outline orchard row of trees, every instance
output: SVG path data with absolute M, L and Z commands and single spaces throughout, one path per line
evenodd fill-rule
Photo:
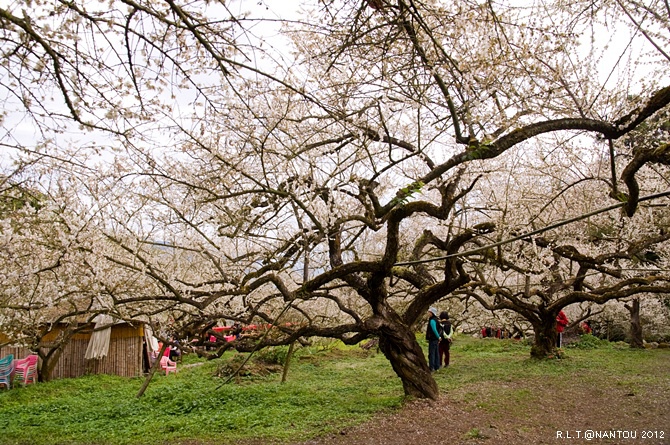
M 13 339 L 29 339 L 35 348 L 44 329 L 55 322 L 81 322 L 103 313 L 192 335 L 224 318 L 245 323 L 294 321 L 263 341 L 265 345 L 289 344 L 310 337 L 336 338 L 351 345 L 374 336 L 410 396 L 436 398 L 437 388 L 415 335 L 430 305 L 513 311 L 532 325 L 536 337 L 532 355 L 542 357 L 554 352 L 556 316 L 561 308 L 670 293 L 668 266 L 668 163 L 670 12 L 666 2 L 596 1 L 552 2 L 400 0 L 305 0 L 294 13 L 270 0 L 246 14 L 244 2 L 120 0 L 110 2 L 45 0 L 8 3 L 0 9 L 3 149 L 0 328 Z

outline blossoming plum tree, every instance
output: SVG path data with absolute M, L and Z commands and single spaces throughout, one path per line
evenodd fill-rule
M 633 2 L 547 2 L 518 6 L 514 2 L 347 0 L 305 1 L 300 18 L 277 21 L 234 12 L 235 3 L 131 1 L 93 2 L 52 0 L 27 4 L 18 1 L 0 9 L 6 122 L 16 122 L 16 112 L 23 112 L 45 139 L 31 142 L 14 135 L 4 137 L 19 156 L 41 153 L 68 166 L 95 163 L 95 174 L 75 175 L 81 200 L 100 216 L 96 224 L 115 249 L 98 251 L 98 258 L 151 279 L 154 284 L 138 295 L 114 297 L 115 306 L 139 313 L 170 311 L 179 327 L 222 318 L 274 322 L 279 314 L 297 322 L 265 340 L 265 344 L 286 344 L 306 336 L 331 337 L 352 344 L 375 335 L 409 396 L 436 398 L 437 391 L 415 333 L 428 307 L 473 281 L 472 271 L 458 255 L 501 224 L 469 205 L 483 201 L 481 180 L 499 168 L 496 157 L 534 152 L 533 141 L 550 141 L 557 152 L 565 151 L 558 141 L 580 136 L 593 148 L 598 140 L 619 141 L 669 105 L 667 12 L 661 1 L 645 7 Z M 634 182 L 648 165 L 667 165 L 667 144 L 633 154 L 621 176 L 626 188 L 628 216 L 637 214 L 639 201 Z M 622 24 L 632 27 L 625 46 L 609 42 Z M 593 263 L 573 252 L 556 248 L 551 253 L 572 262 Z M 55 135 L 81 129 L 76 139 L 54 139 Z M 568 171 L 578 161 L 566 154 L 560 165 Z M 618 277 L 617 290 L 633 286 L 627 277 Z M 600 183 L 608 193 L 617 183 Z

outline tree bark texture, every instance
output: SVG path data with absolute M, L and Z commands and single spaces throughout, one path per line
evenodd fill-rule
M 640 301 L 638 297 L 632 300 L 631 304 L 624 306 L 630 311 L 630 320 L 631 328 L 630 332 L 631 338 L 630 346 L 633 348 L 643 348 L 643 344 L 642 327 L 640 317 Z
M 61 341 L 58 346 L 42 356 L 42 365 L 38 373 L 38 380 L 41 382 L 47 382 L 51 380 L 51 376 L 54 369 L 63 351 L 65 345 Z
M 425 355 L 414 334 L 408 327 L 401 324 L 386 324 L 379 334 L 379 347 L 391 364 L 393 369 L 401 380 L 405 395 L 410 397 L 421 398 L 437 399 L 439 393 L 437 384 L 430 372 Z
M 531 349 L 531 357 L 542 359 L 556 353 L 557 347 L 558 332 L 556 330 L 556 323 L 555 316 L 552 316 L 547 319 L 541 319 L 539 323 L 533 325 L 535 334 L 534 343 Z

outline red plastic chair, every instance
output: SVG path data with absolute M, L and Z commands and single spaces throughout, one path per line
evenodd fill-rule
M 0 359 L 0 386 L 4 386 L 7 389 L 11 389 L 11 384 L 12 376 L 14 369 L 14 365 L 13 354 L 10 354 Z
M 15 361 L 15 383 L 20 383 L 24 386 L 28 384 L 37 382 L 37 371 L 38 355 L 33 354 L 26 357 L 26 358 Z
M 161 359 L 160 363 L 161 367 L 165 372 L 166 376 L 171 372 L 177 373 L 177 363 L 171 360 L 167 356 L 163 356 Z

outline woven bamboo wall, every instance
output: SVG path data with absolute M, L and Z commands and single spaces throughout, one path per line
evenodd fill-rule
M 9 354 L 13 354 L 14 359 L 21 359 L 31 354 L 31 353 L 28 349 L 21 347 L 5 346 L 0 348 L 0 358 L 4 357 Z
M 122 337 L 120 338 L 112 338 L 110 341 L 110 348 L 108 354 L 105 358 L 98 360 L 89 360 L 87 372 L 94 374 L 110 374 L 128 377 L 136 377 L 142 374 L 142 337 Z
M 99 360 L 86 360 L 85 355 L 90 338 L 90 332 L 75 335 L 65 347 L 51 375 L 52 379 L 70 378 L 77 377 L 87 374 L 108 374 L 129 377 L 142 376 L 143 368 L 142 364 L 143 328 L 126 325 L 117 325 L 112 327 L 109 350 L 107 356 Z M 0 349 L 0 357 L 13 353 L 15 359 L 23 358 L 31 353 L 27 349 L 5 346 Z M 57 333 L 52 334 L 56 339 Z
M 66 346 L 57 364 L 52 373 L 52 379 L 79 377 L 86 374 L 108 374 L 129 377 L 135 377 L 142 374 L 142 329 L 124 325 L 112 327 L 109 349 L 107 356 L 98 360 L 86 360 L 85 355 L 91 335 L 77 334 Z

